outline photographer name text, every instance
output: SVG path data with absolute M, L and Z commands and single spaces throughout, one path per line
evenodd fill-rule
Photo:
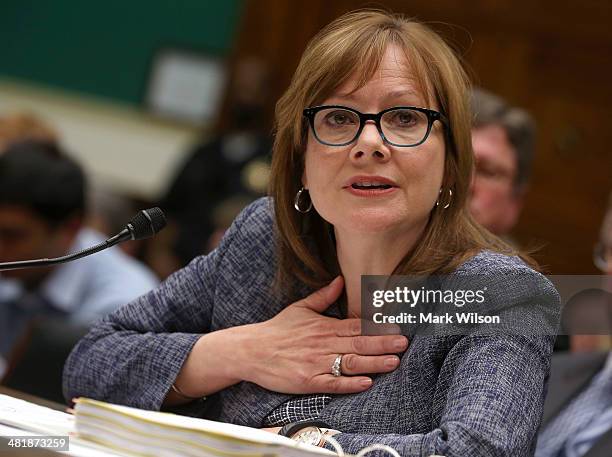
M 490 315 L 484 315 L 474 312 L 465 312 L 447 313 L 440 315 L 432 313 L 421 313 L 415 314 L 404 312 L 396 314 L 386 315 L 382 313 L 374 313 L 371 320 L 376 324 L 500 324 L 501 321 L 500 316 Z

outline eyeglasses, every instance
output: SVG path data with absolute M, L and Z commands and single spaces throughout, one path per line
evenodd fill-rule
M 607 273 L 611 271 L 612 265 L 612 247 L 607 247 L 601 242 L 595 245 L 593 252 L 593 261 L 596 267 L 603 272 Z
M 399 147 L 412 147 L 417 146 L 425 142 L 431 131 L 433 123 L 437 120 L 447 126 L 447 120 L 440 112 L 428 109 L 416 107 L 393 107 L 382 111 L 376 114 L 362 113 L 354 109 L 338 105 L 325 105 L 303 109 L 303 114 L 308 120 L 315 137 L 320 143 L 331 146 L 345 146 L 355 141 L 359 137 L 367 120 L 373 120 L 383 140 L 388 144 Z
M 474 177 L 493 184 L 500 184 L 502 185 L 511 184 L 515 179 L 513 170 L 509 169 L 498 163 L 493 163 L 489 160 L 480 160 L 477 156 L 474 165 Z

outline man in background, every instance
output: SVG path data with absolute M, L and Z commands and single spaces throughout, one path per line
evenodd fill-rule
M 595 348 L 576 347 L 572 340 L 572 352 L 553 354 L 547 397 L 545 402 L 542 425 L 538 440 L 535 457 L 610 457 L 612 448 L 612 352 L 608 350 L 595 350 Z M 604 281 L 612 279 L 612 193 L 609 202 L 600 233 L 600 241 L 595 252 L 594 263 L 606 276 Z M 609 283 L 601 289 L 608 292 L 597 296 L 597 307 L 585 308 L 590 303 L 578 303 L 578 311 L 582 316 L 594 313 L 600 323 L 608 323 L 607 335 L 596 335 L 597 339 L 607 339 L 609 348 L 610 336 L 609 328 L 612 323 L 612 297 L 609 292 L 611 290 Z M 572 335 L 572 339 L 579 337 L 593 337 L 593 335 Z
M 471 101 L 473 114 L 472 142 L 475 159 L 475 169 L 471 188 L 470 205 L 471 212 L 476 220 L 494 234 L 507 238 L 518 221 L 528 185 L 534 153 L 535 139 L 535 123 L 529 114 L 521 109 L 509 106 L 503 99 L 487 91 L 477 88 L 473 90 Z
M 99 233 L 82 226 L 85 215 L 85 177 L 79 165 L 67 156 L 54 143 L 29 141 L 10 145 L 0 156 L 0 262 L 4 262 L 60 256 L 87 248 L 106 240 Z M 56 319 L 63 323 L 85 326 L 155 287 L 158 281 L 148 269 L 115 247 L 95 255 L 66 264 L 45 268 L 32 268 L 2 272 L 0 278 L 0 357 L 7 359 L 34 319 Z

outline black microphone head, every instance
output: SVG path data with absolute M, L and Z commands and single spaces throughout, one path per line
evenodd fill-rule
M 166 219 L 164 214 L 160 208 L 156 207 L 145 210 L 142 210 L 131 219 L 127 226 L 132 236 L 133 240 L 145 239 L 154 235 L 164 228 L 166 225 Z

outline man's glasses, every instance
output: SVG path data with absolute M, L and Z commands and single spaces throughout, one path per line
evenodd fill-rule
M 593 252 L 593 261 L 596 267 L 605 273 L 610 273 L 612 270 L 612 247 L 603 245 L 605 244 L 600 242 L 595 245 Z
M 439 112 L 425 108 L 413 107 L 395 107 L 384 110 L 376 114 L 365 114 L 348 107 L 336 105 L 325 105 L 303 109 L 303 114 L 308 120 L 315 137 L 320 143 L 331 146 L 345 146 L 355 141 L 359 137 L 367 120 L 373 120 L 383 140 L 388 144 L 399 147 L 412 147 L 417 146 L 425 142 L 431 131 L 433 123 L 437 120 L 447 125 L 446 118 Z
M 474 168 L 474 177 L 491 183 L 500 184 L 511 184 L 515 178 L 513 170 L 509 169 L 502 164 L 496 163 L 487 159 L 480 159 L 476 157 Z

